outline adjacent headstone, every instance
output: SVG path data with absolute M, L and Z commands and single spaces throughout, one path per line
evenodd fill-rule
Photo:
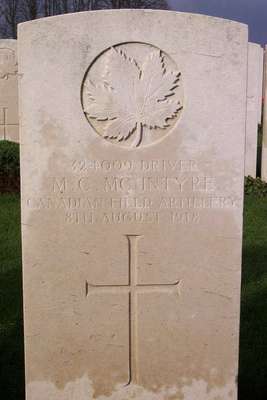
M 18 86 L 17 63 L 17 44 L 16 40 L 10 39 L 1 39 L 0 42 L 0 140 L 7 140 L 17 142 L 19 142 L 18 101 Z
M 264 58 L 264 76 L 263 83 L 264 81 L 263 88 L 264 86 L 263 93 L 264 105 L 263 118 L 263 122 L 262 141 L 262 157 L 261 174 L 261 179 L 267 182 L 267 109 L 266 105 L 267 99 L 267 46 L 265 47 Z
M 262 124 L 263 104 L 263 96 L 264 76 L 264 50 L 260 45 L 260 49 L 258 49 L 259 55 L 259 67 L 258 92 L 259 93 L 258 98 L 258 124 Z
M 19 29 L 19 48 L 22 155 L 22 216 L 27 400 L 208 400 L 236 400 L 238 353 L 245 132 L 248 34 L 246 25 L 211 17 L 171 12 L 122 10 L 84 13 L 55 17 L 22 24 Z
M 263 50 L 260 45 L 253 43 L 249 43 L 248 50 L 248 77 L 247 100 L 247 112 L 246 135 L 246 145 L 245 168 L 245 175 L 248 176 L 256 177 L 257 157 L 258 131 L 258 126 L 261 122 L 262 100 L 263 69 Z

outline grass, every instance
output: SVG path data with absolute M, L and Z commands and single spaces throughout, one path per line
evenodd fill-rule
M 20 216 L 19 199 L 18 195 L 0 195 L 0 380 L 1 398 L 7 400 L 24 400 L 23 348 L 22 317 L 22 292 L 21 261 L 20 222 Z
M 267 400 L 267 394 L 267 198 L 261 199 L 246 195 L 245 205 L 243 267 L 241 322 L 240 351 L 239 391 L 239 400 Z M 7 400 L 24 400 L 23 344 L 22 325 L 21 259 L 19 197 L 15 195 L 0 195 L 0 341 L 0 378 L 1 398 Z
M 240 349 L 240 360 L 239 383 L 240 400 L 267 400 L 267 198 L 258 199 L 252 196 L 247 196 L 245 203 L 244 226 L 243 259 L 242 274 L 243 272 L 242 287 L 241 320 Z

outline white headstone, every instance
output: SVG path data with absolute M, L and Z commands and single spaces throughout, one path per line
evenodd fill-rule
M 253 43 L 249 43 L 248 50 L 248 77 L 247 100 L 247 112 L 246 135 L 246 145 L 245 168 L 245 175 L 248 176 L 256 177 L 257 155 L 258 133 L 258 125 L 261 121 L 262 99 L 263 66 L 263 50 L 260 45 Z
M 260 124 L 262 123 L 263 105 L 263 88 L 264 68 L 264 50 L 260 45 L 259 54 L 259 72 L 258 87 L 259 85 L 258 91 L 259 95 L 258 96 L 258 123 Z
M 237 400 L 237 387 L 243 195 L 248 37 L 247 26 L 226 20 L 177 12 L 121 10 L 83 13 L 55 17 L 22 24 L 19 29 L 19 52 L 22 155 L 22 216 L 27 400 Z
M 267 46 L 265 47 L 264 58 L 264 72 L 263 87 L 264 87 L 263 91 L 264 107 L 263 118 L 262 139 L 262 157 L 261 174 L 261 179 L 267 182 Z
M 0 42 L 0 140 L 8 140 L 16 142 L 19 142 L 19 134 L 18 111 L 18 87 L 17 64 L 17 44 L 16 40 L 10 39 L 1 39 Z

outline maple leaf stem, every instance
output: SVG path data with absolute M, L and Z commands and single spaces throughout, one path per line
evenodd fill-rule
M 133 143 L 132 146 L 134 147 L 138 147 L 140 144 L 142 140 L 143 136 L 143 126 L 142 122 L 138 122 L 140 123 L 137 123 L 136 132 L 136 138 Z

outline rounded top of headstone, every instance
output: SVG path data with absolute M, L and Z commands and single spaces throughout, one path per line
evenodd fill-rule
M 42 24 L 47 22 L 51 22 L 56 23 L 64 20 L 75 19 L 81 19 L 89 17 L 92 15 L 97 15 L 107 17 L 114 15 L 144 15 L 159 14 L 164 16 L 165 18 L 174 17 L 184 18 L 192 21 L 203 21 L 209 23 L 213 21 L 217 23 L 223 23 L 221 24 L 229 23 L 245 27 L 248 31 L 248 25 L 240 22 L 225 18 L 217 17 L 203 14 L 195 13 L 183 12 L 170 10 L 148 9 L 107 9 L 105 10 L 98 10 L 84 11 L 80 12 L 57 15 L 41 18 L 34 20 L 23 22 L 18 25 L 18 36 L 20 30 L 25 28 L 28 26 L 33 26 Z

